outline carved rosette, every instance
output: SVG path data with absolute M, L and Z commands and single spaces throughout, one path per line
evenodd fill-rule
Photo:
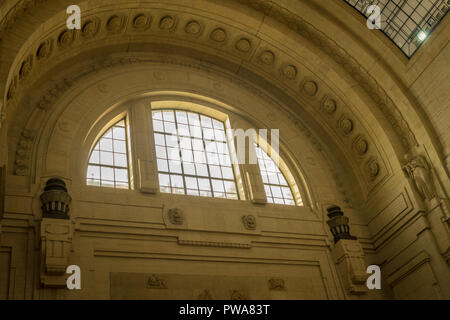
M 242 216 L 242 221 L 244 225 L 244 227 L 248 230 L 255 230 L 256 228 L 256 218 L 252 215 L 246 215 Z
M 201 34 L 202 28 L 201 24 L 197 21 L 195 20 L 191 20 L 185 25 L 185 29 L 184 29 L 187 34 L 197 36 Z
M 43 217 L 46 218 L 69 219 L 68 213 L 71 202 L 71 198 L 67 191 L 65 183 L 60 179 L 56 178 L 52 178 L 47 181 L 43 192 L 40 197 L 42 205 Z
M 284 280 L 281 278 L 271 278 L 268 280 L 268 284 L 269 290 L 284 290 L 286 289 Z
M 184 215 L 181 209 L 177 208 L 173 208 L 168 210 L 168 214 L 169 220 L 172 224 L 177 225 L 182 225 L 184 221 Z
M 222 28 L 217 28 L 213 30 L 210 35 L 210 39 L 217 43 L 222 43 L 226 41 L 227 35 L 226 31 Z
M 147 288 L 150 289 L 167 289 L 167 285 L 165 280 L 159 276 L 155 274 L 152 274 L 148 279 L 147 284 Z
M 148 29 L 151 26 L 152 16 L 148 14 L 140 13 L 135 15 L 132 21 L 132 25 L 135 30 L 138 31 L 144 31 Z

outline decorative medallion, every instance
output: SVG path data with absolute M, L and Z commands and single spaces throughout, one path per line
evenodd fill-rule
M 235 47 L 238 51 L 244 52 L 248 52 L 251 48 L 251 43 L 249 39 L 245 38 L 241 38 L 236 42 Z
M 116 15 L 112 15 L 107 21 L 106 25 L 106 29 L 111 33 L 118 33 L 124 30 L 125 24 L 126 21 L 125 16 L 121 15 L 122 16 Z
M 316 82 L 311 80 L 307 80 L 309 81 L 305 81 L 302 86 L 305 93 L 310 96 L 314 96 L 316 95 L 318 90 L 318 86 Z
M 97 18 L 92 18 L 94 19 L 87 20 L 83 25 L 81 29 L 81 35 L 84 37 L 89 39 L 95 37 L 95 35 L 99 32 L 100 26 L 100 20 Z
M 51 39 L 49 39 L 44 42 L 40 44 L 37 50 L 36 55 L 37 59 L 40 60 L 48 58 L 50 56 L 53 46 L 53 40 Z
M 363 137 L 359 136 L 354 140 L 353 146 L 358 155 L 362 156 L 367 153 L 368 149 L 368 143 Z
M 159 28 L 162 30 L 173 30 L 173 29 L 175 26 L 175 19 L 171 16 L 166 16 L 162 17 L 159 23 Z
M 271 65 L 273 64 L 275 60 L 275 56 L 273 52 L 268 50 L 266 50 L 261 53 L 259 57 L 260 62 L 261 62 L 266 65 Z
M 377 158 L 371 158 L 366 162 L 365 169 L 366 173 L 370 180 L 375 180 L 378 175 L 379 175 L 380 171 L 380 166 L 376 159 Z
M 185 32 L 192 35 L 196 35 L 200 34 L 201 28 L 201 27 L 200 23 L 194 20 L 192 20 L 187 23 L 185 27 Z
M 140 31 L 144 31 L 148 29 L 150 27 L 152 18 L 151 17 L 150 15 L 147 15 L 143 13 L 139 13 L 141 14 L 138 14 L 133 18 L 132 25 L 135 30 Z
M 282 68 L 282 72 L 283 76 L 290 80 L 294 80 L 296 78 L 298 71 L 297 73 L 297 68 L 293 65 L 287 65 Z
M 284 290 L 285 288 L 285 283 L 283 279 L 279 278 L 272 278 L 268 280 L 268 284 L 269 290 Z
M 337 104 L 335 100 L 327 96 L 326 95 L 322 101 L 322 110 L 328 114 L 331 115 L 335 112 L 337 108 Z
M 256 228 L 256 218 L 252 215 L 246 215 L 242 216 L 242 221 L 244 225 L 245 228 L 249 230 L 255 230 Z
M 31 55 L 29 55 L 22 63 L 21 67 L 19 71 L 19 79 L 22 79 L 26 77 L 31 71 L 33 63 L 33 56 Z
M 69 46 L 74 41 L 75 35 L 75 31 L 73 30 L 63 30 L 58 37 L 57 41 L 58 47 L 63 49 Z
M 184 216 L 182 210 L 178 208 L 173 208 L 168 210 L 169 221 L 173 224 L 176 225 L 182 225 L 184 221 Z
M 147 288 L 150 289 L 167 289 L 167 286 L 165 280 L 162 279 L 162 278 L 155 274 L 154 274 L 150 276 L 147 282 Z
M 243 291 L 239 290 L 233 290 L 231 293 L 231 300 L 248 300 L 248 297 Z
M 350 134 L 353 130 L 354 125 L 352 120 L 346 117 L 344 117 L 338 122 L 338 126 L 342 133 L 343 133 L 346 135 Z
M 211 39 L 216 42 L 223 42 L 225 41 L 227 36 L 225 30 L 221 28 L 217 28 L 213 30 L 210 35 L 210 39 Z

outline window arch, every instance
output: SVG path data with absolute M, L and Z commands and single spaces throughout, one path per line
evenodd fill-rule
M 291 205 L 295 205 L 296 203 L 291 187 L 287 181 L 286 177 L 275 162 L 259 145 L 255 144 L 256 152 L 257 159 L 261 174 L 268 203 L 282 204 Z
M 97 141 L 94 148 L 91 153 L 89 158 L 87 172 L 87 185 L 126 189 L 130 189 L 129 158 L 128 136 L 126 128 L 126 119 L 123 118 L 108 129 Z
M 239 199 L 234 169 L 231 160 L 230 152 L 223 122 L 208 116 L 198 113 L 189 111 L 172 109 L 164 109 L 162 110 L 154 110 L 152 114 L 159 183 L 161 192 L 231 199 Z

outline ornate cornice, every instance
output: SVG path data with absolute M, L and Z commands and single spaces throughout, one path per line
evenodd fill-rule
M 58 54 L 63 54 L 77 45 L 83 45 L 119 35 L 140 34 L 144 32 L 151 32 L 168 36 L 179 37 L 174 35 L 177 28 L 188 37 L 191 33 L 204 32 L 204 38 L 192 37 L 192 41 L 199 41 L 200 46 L 205 39 L 209 45 L 246 60 L 258 70 L 282 87 L 286 87 L 294 94 L 307 100 L 308 104 L 320 111 L 324 120 L 348 148 L 349 152 L 356 153 L 361 175 L 366 177 L 369 158 L 379 170 L 372 171 L 366 178 L 367 184 L 375 185 L 386 172 L 381 173 L 384 166 L 375 160 L 380 158 L 366 136 L 364 128 L 351 113 L 348 108 L 329 92 L 324 84 L 313 75 L 305 75 L 306 69 L 293 59 L 282 55 L 276 48 L 269 48 L 265 44 L 258 46 L 250 35 L 234 34 L 236 31 L 226 26 L 208 25 L 205 19 L 192 16 L 181 21 L 174 12 L 173 16 L 160 14 L 156 11 L 144 13 L 139 11 L 126 16 L 120 11 L 101 16 L 91 15 L 84 18 L 81 30 L 69 31 L 64 28 L 55 30 L 48 34 L 34 47 L 30 47 L 25 59 L 17 66 L 15 75 L 8 88 L 7 103 L 18 103 L 22 92 L 26 92 L 27 82 L 39 75 L 42 67 L 47 67 Z M 96 64 L 79 74 L 73 75 L 44 94 L 37 103 L 36 107 L 45 111 L 78 79 L 103 68 L 132 63 L 159 62 L 203 70 L 217 69 L 215 65 L 206 61 L 196 62 L 166 57 L 163 61 L 149 58 L 112 58 Z M 221 73 L 226 79 L 261 97 L 281 112 L 289 112 L 292 120 L 299 129 L 308 137 L 319 152 L 323 150 L 321 143 L 293 112 L 284 109 L 270 95 L 264 94 L 253 85 L 229 73 Z M 19 143 L 17 149 L 15 175 L 29 175 L 28 168 L 31 151 L 28 134 Z M 177 23 L 175 27 L 170 21 Z M 220 91 L 220 85 L 215 90 Z

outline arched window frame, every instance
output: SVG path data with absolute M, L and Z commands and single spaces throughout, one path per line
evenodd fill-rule
M 225 123 L 226 129 L 240 126 L 235 124 L 241 122 L 242 116 L 231 111 L 227 108 L 218 107 L 215 103 L 211 103 L 204 101 L 192 101 L 181 99 L 168 99 L 164 97 L 159 98 L 151 97 L 130 102 L 124 103 L 118 109 L 120 113 L 114 112 L 115 116 L 111 117 L 105 116 L 111 120 L 99 119 L 91 129 L 90 135 L 96 131 L 100 123 L 106 123 L 94 139 L 88 139 L 92 141 L 89 156 L 97 141 L 107 129 L 121 118 L 125 117 L 128 139 L 129 165 L 129 190 L 137 189 L 143 193 L 159 194 L 159 183 L 157 177 L 157 170 L 152 120 L 151 114 L 153 109 L 157 110 L 167 108 L 172 110 L 175 102 L 177 109 L 196 112 L 215 118 Z M 304 188 L 303 180 L 295 174 L 299 168 L 291 163 L 282 151 L 284 147 L 280 146 L 280 169 L 290 186 L 297 206 L 302 206 L 304 197 L 299 188 Z M 242 165 L 233 163 L 236 168 L 235 177 L 240 200 L 249 200 L 255 203 L 266 204 L 266 199 L 261 202 L 252 201 L 250 189 L 254 187 L 246 182 L 245 176 L 249 170 Z M 227 131 L 228 144 L 231 150 L 231 158 L 236 158 L 235 144 L 232 136 L 229 136 Z M 136 105 L 142 105 L 142 110 L 148 109 L 148 115 L 136 113 Z M 143 187 L 143 175 L 153 177 L 151 182 Z M 142 132 L 149 133 L 146 138 L 151 137 L 151 143 L 147 140 L 143 142 L 137 131 L 143 136 Z M 257 174 L 261 180 L 259 187 L 263 187 L 262 179 L 258 168 Z M 106 188 L 122 193 L 123 189 Z M 294 206 L 276 204 L 269 204 L 290 207 Z M 137 146 L 146 145 L 146 150 Z M 143 158 L 142 153 L 146 154 Z M 85 168 L 87 169 L 87 160 Z
M 134 179 L 132 151 L 131 150 L 132 145 L 131 141 L 130 124 L 130 115 L 127 108 L 126 110 L 119 113 L 114 116 L 107 121 L 98 132 L 94 139 L 92 140 L 88 155 L 87 160 L 84 167 L 85 176 L 85 184 L 90 187 L 102 187 L 110 189 L 129 190 L 134 190 Z M 127 169 L 128 179 L 128 188 L 121 187 L 91 184 L 88 183 L 89 178 L 88 175 L 88 171 L 89 165 L 96 165 L 89 162 L 95 149 L 97 145 L 107 132 L 122 120 L 124 121 L 125 137 L 125 141 L 127 167 L 122 167 Z M 113 164 L 108 166 L 112 168 L 117 168 Z M 101 167 L 103 164 L 96 164 Z M 99 126 L 98 122 L 96 125 Z

